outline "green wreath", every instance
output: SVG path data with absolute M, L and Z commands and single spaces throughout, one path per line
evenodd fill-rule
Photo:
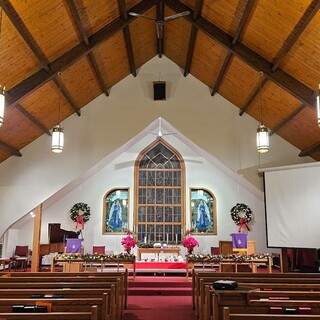
M 244 225 L 244 223 L 247 227 L 248 229 L 247 223 L 249 223 L 251 221 L 252 217 L 252 211 L 246 204 L 242 203 L 237 203 L 236 206 L 232 207 L 231 211 L 231 217 L 235 224 L 239 226 L 240 225 Z M 239 216 L 240 211 L 244 213 L 244 216 L 242 217 Z
M 84 222 L 86 222 L 89 220 L 90 216 L 90 208 L 87 204 L 83 203 L 77 203 L 71 208 L 70 213 L 70 218 L 75 222 L 80 222 L 78 221 L 79 211 L 83 212 L 82 213 L 82 217 Z

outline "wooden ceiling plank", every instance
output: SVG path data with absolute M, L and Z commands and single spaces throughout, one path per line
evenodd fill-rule
M 78 31 L 82 39 L 87 47 L 91 46 L 90 45 L 89 38 L 88 38 L 84 27 L 76 7 L 73 0 L 67 0 L 67 2 Z M 100 69 L 97 63 L 94 55 L 92 51 L 90 52 L 89 52 L 88 56 L 97 78 L 100 86 L 102 90 L 106 95 L 107 96 L 109 95 L 107 89 L 106 85 L 104 80 Z
M 293 112 L 287 117 L 284 119 L 270 131 L 269 135 L 271 136 L 275 133 L 281 128 L 284 126 L 291 120 L 307 106 L 304 104 L 302 104 Z
M 237 43 L 243 31 L 247 21 L 252 9 L 254 1 L 252 0 L 248 0 L 244 11 L 241 18 L 239 25 L 233 38 L 231 44 L 233 46 Z M 212 90 L 211 95 L 214 96 L 217 92 L 230 61 L 232 55 L 230 50 L 228 52 L 224 60 L 224 62 Z
M 239 42 L 233 46 L 231 45 L 232 41 L 231 37 L 212 23 L 201 17 L 194 21 L 188 16 L 184 16 L 189 22 L 203 32 L 210 38 L 244 61 L 255 70 L 259 72 L 263 72 L 265 76 L 293 96 L 302 102 L 313 108 L 315 107 L 315 101 L 312 97 L 315 92 L 311 89 L 279 68 L 275 72 L 271 72 L 270 62 L 246 46 Z M 174 11 L 179 12 L 188 10 L 193 13 L 192 9 L 177 0 L 164 0 L 167 6 L 169 6 Z
M 52 80 L 56 85 L 65 98 L 68 102 L 72 108 L 77 114 L 79 116 L 81 116 L 81 114 L 80 110 L 73 99 L 68 92 L 66 88 L 60 80 L 56 77 L 55 76 Z
M 197 33 L 198 29 L 194 26 L 192 25 L 191 31 L 189 39 L 187 54 L 184 71 L 184 76 L 186 77 L 190 72 L 191 64 L 196 41 Z M 200 16 L 203 3 L 203 0 L 198 0 L 196 3 L 195 8 L 193 14 L 193 19 L 195 20 Z
M 137 75 L 136 66 L 133 51 L 132 42 L 129 28 L 127 25 L 123 30 L 126 47 L 127 54 L 130 66 L 131 73 L 135 78 Z M 126 9 L 125 0 L 118 0 L 119 7 L 121 16 L 124 21 L 128 21 L 128 14 Z
M 279 52 L 271 69 L 272 72 L 276 71 L 279 66 L 285 57 L 307 27 L 311 21 L 318 12 L 320 8 L 320 4 L 319 0 L 313 0 L 303 15 L 295 26 L 293 30 L 284 43 Z
M 245 105 L 240 109 L 239 114 L 241 117 L 249 107 L 250 106 L 252 102 L 260 92 L 260 83 L 258 83 L 257 87 L 253 91 L 245 104 Z M 263 77 L 261 81 L 261 89 L 262 89 L 268 80 L 267 77 L 266 78 L 264 74 Z
M 313 152 L 319 149 L 320 149 L 320 142 L 316 142 L 318 143 L 314 144 L 311 146 L 303 150 L 299 153 L 299 157 L 302 157 L 307 156 Z
M 49 71 L 49 61 L 48 61 L 43 53 L 24 23 L 23 22 L 14 8 L 11 4 L 10 1 L 4 0 L 0 0 L 0 5 L 3 10 L 6 14 L 9 19 L 28 46 L 36 57 L 40 63 L 44 70 Z
M 51 136 L 51 132 L 40 122 L 34 117 L 25 109 L 18 103 L 17 103 L 13 106 L 17 109 L 27 118 L 40 129 L 48 135 Z
M 50 72 L 45 72 L 44 70 L 40 70 L 17 85 L 6 92 L 6 97 L 9 105 L 16 103 L 49 81 L 51 81 L 57 74 L 57 73 L 66 69 L 71 65 L 91 52 L 95 48 L 121 30 L 137 18 L 131 17 L 126 21 L 121 20 L 119 17 L 98 31 L 89 38 L 90 47 L 89 48 L 82 43 L 73 48 L 58 58 L 50 64 Z M 135 12 L 142 14 L 156 4 L 156 0 L 143 0 L 131 9 Z
M 16 156 L 21 157 L 22 155 L 19 150 L 18 150 L 7 144 L 1 141 L 0 142 L 0 148 L 11 154 Z

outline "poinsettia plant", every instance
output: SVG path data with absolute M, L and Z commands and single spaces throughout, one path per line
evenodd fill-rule
M 182 245 L 187 248 L 188 252 L 188 253 L 192 253 L 194 247 L 199 246 L 199 244 L 197 240 L 193 237 L 192 236 L 193 229 L 186 231 L 186 238 L 183 240 Z
M 135 247 L 136 243 L 135 239 L 132 236 L 133 233 L 129 230 L 127 230 L 126 233 L 126 237 L 122 238 L 121 244 L 122 244 L 126 252 L 130 253 L 131 249 Z

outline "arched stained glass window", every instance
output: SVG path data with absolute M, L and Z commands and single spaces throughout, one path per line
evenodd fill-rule
M 160 137 L 156 141 L 142 151 L 137 158 L 135 165 L 135 221 L 135 228 L 137 235 L 138 241 L 158 242 L 164 242 L 175 243 L 181 241 L 182 228 L 185 224 L 185 210 L 184 206 L 185 200 L 185 168 L 182 156 L 171 146 Z

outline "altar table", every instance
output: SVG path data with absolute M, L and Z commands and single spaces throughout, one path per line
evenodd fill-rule
M 181 255 L 181 251 L 180 247 L 169 247 L 165 248 L 137 248 L 137 255 L 138 261 L 141 261 L 141 254 L 145 253 L 152 254 L 157 254 L 159 258 L 159 254 L 161 253 L 168 254 L 174 254 Z

